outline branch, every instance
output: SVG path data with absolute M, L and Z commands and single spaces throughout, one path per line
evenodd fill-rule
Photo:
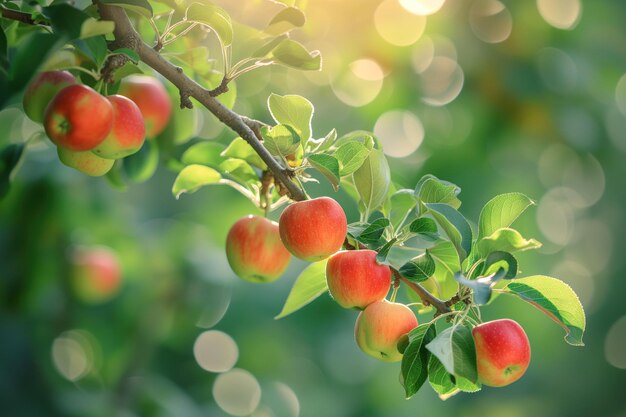
M 253 130 L 250 126 L 250 119 L 245 118 L 225 107 L 211 95 L 211 91 L 206 89 L 187 76 L 177 67 L 166 60 L 156 51 L 145 43 L 134 28 L 125 12 L 122 8 L 103 4 L 96 0 L 95 2 L 100 12 L 102 19 L 115 22 L 114 36 L 116 45 L 132 49 L 137 52 L 143 62 L 165 77 L 181 91 L 181 97 L 192 97 L 202 104 L 223 123 L 233 130 L 249 144 L 266 164 L 273 173 L 276 180 L 283 184 L 287 190 L 290 198 L 297 201 L 305 200 L 306 196 L 303 190 L 294 182 L 290 179 L 288 173 L 268 151 L 263 145 Z
M 25 24 L 34 25 L 41 23 L 32 18 L 32 14 L 30 13 L 6 8 L 4 5 L 0 5 L 0 17 L 8 19 L 17 21 Z

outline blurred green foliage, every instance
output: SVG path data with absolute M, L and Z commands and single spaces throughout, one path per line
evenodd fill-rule
M 229 269 L 223 249 L 227 230 L 239 217 L 257 210 L 236 192 L 224 187 L 210 187 L 176 201 L 170 191 L 175 175 L 162 165 L 152 179 L 119 192 L 104 180 L 88 178 L 61 166 L 51 144 L 42 141 L 28 146 L 10 191 L 0 205 L 0 411 L 6 416 L 223 416 L 213 391 L 218 374 L 201 369 L 193 350 L 197 337 L 206 329 L 220 330 L 231 336 L 238 347 L 237 367 L 250 372 L 260 383 L 261 399 L 254 416 L 293 416 L 298 403 L 300 416 L 447 416 L 625 416 L 626 328 L 617 321 L 625 315 L 624 215 L 626 164 L 626 58 L 625 3 L 621 1 L 583 2 L 578 22 L 569 31 L 550 26 L 535 2 L 448 0 L 441 10 L 419 22 L 394 13 L 391 24 L 400 34 L 389 33 L 383 6 L 391 1 L 297 1 L 308 19 L 300 38 L 310 49 L 320 49 L 325 60 L 322 72 L 311 74 L 275 67 L 257 70 L 237 80 L 237 112 L 267 121 L 266 100 L 270 93 L 304 95 L 315 105 L 314 136 L 320 137 L 334 127 L 340 135 L 355 129 L 377 130 L 390 156 L 393 180 L 410 188 L 426 172 L 461 185 L 464 215 L 476 219 L 483 204 L 495 194 L 517 190 L 534 198 L 539 205 L 519 221 L 525 235 L 545 242 L 541 251 L 520 255 L 524 275 L 550 273 L 573 286 L 589 314 L 584 349 L 563 344 L 561 329 L 521 303 L 502 296 L 484 310 L 485 318 L 512 317 L 525 327 L 534 350 L 531 365 L 524 378 L 509 387 L 458 395 L 442 403 L 431 389 L 424 389 L 407 402 L 397 381 L 400 366 L 375 362 L 357 349 L 352 333 L 356 312 L 343 310 L 325 296 L 290 317 L 274 321 L 303 262 L 294 261 L 284 278 L 263 287 L 239 281 Z M 74 245 L 106 245 L 119 254 L 124 280 L 120 295 L 102 305 L 90 305 L 76 298 L 69 285 L 68 253 Z M 20 111 L 18 96 L 0 114 L 0 144 L 22 143 L 38 130 Z M 261 28 L 274 13 L 274 3 L 258 1 L 220 1 L 236 21 Z M 334 195 L 346 208 L 349 221 L 359 220 L 354 202 L 323 179 L 307 188 L 312 195 Z M 227 143 L 235 136 L 203 111 L 199 138 Z M 390 111 L 398 111 L 405 127 L 390 131 L 379 118 Z M 421 23 L 426 31 L 404 47 L 388 41 L 413 38 Z M 440 67 L 429 69 L 428 60 L 436 58 Z

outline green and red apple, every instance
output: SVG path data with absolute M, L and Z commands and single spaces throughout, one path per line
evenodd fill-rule
M 88 247 L 86 248 L 79 248 L 74 251 L 70 260 L 71 266 L 71 286 L 77 298 L 88 303 L 100 303 L 108 300 L 117 294 L 121 286 L 122 276 L 120 264 L 116 253 L 111 249 L 104 247 Z
M 140 149 L 144 142 L 145 136 L 145 130 L 144 121 L 141 112 L 136 104 L 131 100 L 126 97 L 119 95 L 106 96 L 113 108 L 113 124 L 110 132 L 101 144 L 95 147 L 92 151 L 101 158 L 112 159 L 118 159 L 135 153 Z
M 284 246 L 280 238 L 278 224 L 268 219 L 257 216 L 249 215 L 237 221 L 231 228 L 227 236 L 226 247 L 226 253 L 228 261 L 235 274 L 246 281 L 258 283 L 268 283 L 277 280 L 284 272 L 290 263 L 291 255 Z
M 38 123 L 43 123 L 46 108 L 50 102 L 58 92 L 66 87 L 77 83 L 76 78 L 70 73 L 66 71 L 45 71 L 37 74 L 28 85 L 24 93 L 23 100 L 23 106 L 25 114 L 32 120 Z
M 476 351 L 478 376 L 481 383 L 488 386 L 499 387 L 509 385 L 522 377 L 529 365 L 531 354 L 529 340 L 522 327 L 515 321 L 508 319 L 501 319 L 480 324 L 472 329 L 472 334 L 474 339 Z
M 60 161 L 67 166 L 75 169 L 89 176 L 103 176 L 113 167 L 115 160 L 102 158 L 90 151 L 73 151 L 58 145 L 57 149 L 57 153 Z
M 418 321 L 414 313 L 404 304 L 392 302 L 383 299 L 367 306 L 358 316 L 355 327 L 355 336 L 357 344 L 362 351 L 373 357 L 386 362 L 396 362 L 401 360 L 403 355 L 398 349 L 398 343 L 405 335 L 418 326 Z
M 280 236 L 286 248 L 295 256 L 301 259 L 312 262 L 323 260 L 338 251 L 343 244 L 347 231 L 347 219 L 342 207 L 334 200 L 328 197 L 321 197 L 314 199 L 293 203 L 284 210 L 279 221 Z
M 118 93 L 130 99 L 137 104 L 143 116 L 145 127 L 145 133 L 148 138 L 153 138 L 164 130 L 169 121 L 172 110 L 172 105 L 166 89 L 163 85 L 157 78 L 145 75 L 130 75 L 121 81 Z
M 375 302 L 385 298 L 391 285 L 391 269 L 386 265 L 379 265 L 376 261 L 376 251 L 365 249 L 361 250 L 340 251 L 329 258 L 326 268 L 326 277 L 329 290 L 332 297 L 338 304 L 345 308 L 357 308 L 362 309 Z
M 90 87 L 79 84 L 67 86 L 58 92 L 46 108 L 44 120 L 44 126 L 46 133 L 55 144 L 64 148 L 75 151 L 82 151 L 91 150 L 103 142 L 112 129 L 114 116 L 112 103 Z

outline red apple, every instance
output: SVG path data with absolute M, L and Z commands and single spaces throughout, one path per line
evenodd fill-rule
M 476 350 L 478 375 L 481 382 L 485 385 L 496 387 L 506 386 L 518 380 L 525 372 L 529 365 L 531 353 L 529 341 L 522 327 L 515 321 L 508 319 L 501 319 L 480 324 L 472 329 Z
M 231 228 L 227 236 L 226 251 L 228 261 L 235 274 L 247 281 L 258 283 L 273 282 L 283 274 L 289 263 L 291 256 L 281 241 L 278 224 L 263 217 L 250 215 L 237 221 Z
M 103 247 L 92 247 L 76 249 L 71 258 L 71 285 L 77 297 L 83 301 L 91 303 L 97 303 L 106 301 L 113 297 L 120 289 L 122 275 L 118 258 L 115 253 L 111 249 Z
M 32 120 L 38 123 L 43 123 L 46 108 L 49 103 L 60 90 L 70 85 L 76 84 L 76 78 L 70 73 L 66 71 L 48 71 L 37 74 L 28 85 L 24 93 L 23 100 L 23 106 L 25 114 Z
M 60 160 L 63 164 L 90 176 L 103 176 L 112 168 L 115 160 L 102 158 L 89 151 L 72 151 L 59 146 L 57 149 L 57 153 Z
M 70 150 L 79 151 L 91 150 L 100 144 L 107 136 L 111 130 L 113 123 L 113 107 L 107 99 L 88 86 L 78 84 L 66 87 L 57 94 L 49 104 L 46 110 L 44 120 L 44 127 L 47 134 L 54 143 Z
M 381 300 L 373 303 L 366 307 L 359 315 L 356 322 L 355 331 L 355 337 L 358 345 L 362 351 L 380 360 L 388 362 L 396 362 L 401 360 L 403 355 L 397 348 L 398 343 L 402 337 L 418 326 L 418 321 L 415 315 L 406 305 L 398 303 L 393 303 L 386 300 Z
M 131 100 L 126 97 L 119 95 L 113 95 L 106 97 L 113 106 L 114 117 L 111 131 L 104 141 L 92 150 L 94 153 L 103 158 L 112 159 L 118 159 L 135 153 L 140 149 L 144 142 L 145 136 L 145 128 L 143 118 L 141 112 L 136 104 Z
M 325 259 L 340 249 L 344 241 L 347 231 L 347 219 L 342 207 L 333 199 L 326 197 L 321 197 L 314 199 L 293 203 L 284 210 L 279 221 L 280 236 L 285 246 L 292 254 L 301 259 L 312 262 Z
M 145 75 L 131 75 L 122 80 L 118 93 L 129 98 L 137 104 L 143 116 L 145 124 L 146 134 L 147 138 L 152 138 L 159 134 L 165 127 L 169 121 L 172 109 L 171 101 L 165 88 L 159 80 L 153 77 Z
M 357 308 L 362 309 L 374 302 L 384 299 L 388 293 L 391 283 L 391 271 L 387 265 L 379 265 L 376 261 L 376 251 L 366 250 L 341 251 L 333 255 L 329 260 L 326 267 L 326 275 L 328 287 L 331 295 L 338 304 L 345 308 Z

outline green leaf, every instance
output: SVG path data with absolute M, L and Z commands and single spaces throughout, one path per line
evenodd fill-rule
M 491 252 L 498 251 L 511 252 L 522 251 L 540 248 L 543 245 L 535 239 L 525 239 L 517 230 L 510 228 L 500 228 L 493 232 L 491 235 L 484 237 L 478 241 L 477 247 L 479 255 L 484 256 Z
M 420 199 L 424 203 L 438 203 L 447 204 L 457 209 L 461 206 L 461 202 L 457 197 L 461 190 L 458 186 L 449 182 L 441 180 L 432 175 L 429 174 L 422 177 L 416 186 L 415 192 L 415 196 Z
M 79 34 L 79 38 L 83 39 L 95 36 L 111 34 L 115 28 L 115 23 L 111 21 L 97 20 L 91 17 L 90 17 L 85 20 L 82 23 Z M 135 62 L 139 61 L 137 59 Z
M 8 193 L 12 176 L 15 169 L 19 163 L 23 155 L 25 148 L 25 144 L 11 144 L 5 147 L 0 153 L 0 200 L 4 198 Z
M 456 386 L 455 381 L 456 378 L 448 372 L 439 359 L 431 354 L 428 365 L 428 379 L 431 386 L 436 393 L 439 394 L 440 399 L 444 400 L 459 392 L 459 390 Z
M 428 250 L 430 254 L 436 262 L 440 262 L 445 268 L 449 270 L 452 274 L 456 272 L 460 271 L 461 267 L 458 255 L 454 246 L 450 241 L 441 240 L 433 247 Z
M 386 198 L 388 189 L 391 181 L 389 165 L 381 149 L 373 149 L 368 156 L 362 166 L 353 173 L 354 182 L 364 207 L 367 214 L 371 213 L 382 205 Z
M 483 237 L 490 235 L 499 229 L 506 228 L 510 226 L 529 206 L 535 204 L 532 200 L 523 194 L 519 193 L 500 194 L 487 202 L 480 213 L 478 229 L 478 238 L 479 242 Z
M 498 268 L 502 268 L 507 272 L 502 278 L 508 279 L 512 279 L 517 275 L 518 269 L 518 264 L 517 260 L 514 256 L 507 252 L 501 251 L 497 251 L 489 254 L 486 258 L 483 267 L 484 274 L 489 274 L 493 272 L 497 271 Z M 506 268 L 503 266 L 506 265 Z
M 472 241 L 472 233 L 471 228 L 466 219 L 455 209 L 448 204 L 438 203 L 426 204 L 430 214 L 444 231 L 457 250 L 461 263 L 471 251 Z
M 388 264 L 387 261 L 387 257 L 389 253 L 389 252 L 394 246 L 397 240 L 397 238 L 393 238 L 382 246 L 378 251 L 376 257 L 376 259 L 377 263 L 382 264 Z M 406 259 L 410 261 L 411 258 Z
M 426 346 L 429 351 L 438 358 L 448 373 L 465 378 L 473 382 L 477 381 L 476 356 L 474 343 L 471 332 L 467 327 L 460 325 L 447 328 Z
M 233 31 L 231 19 L 227 12 L 222 8 L 208 2 L 204 2 L 202 3 L 193 3 L 187 8 L 186 15 L 187 20 L 203 24 L 212 28 L 219 38 L 224 46 L 228 46 L 232 44 L 233 36 Z
M 583 337 L 586 319 L 583 308 L 575 292 L 564 282 L 552 277 L 537 275 L 511 281 L 502 291 L 516 296 L 538 308 L 546 314 L 566 331 L 565 341 L 570 345 L 583 346 Z
M 326 271 L 326 266 L 327 260 L 317 262 L 313 263 L 306 267 L 298 277 L 295 282 L 280 313 L 274 319 L 280 319 L 298 310 L 313 301 L 327 290 Z
M 370 224 L 361 224 L 363 223 L 353 224 L 348 226 L 348 233 L 354 238 L 365 244 L 375 243 L 379 242 L 385 230 L 389 225 L 390 223 L 388 219 L 383 217 L 384 218 L 379 218 Z
M 406 263 L 399 269 L 400 274 L 407 279 L 414 282 L 422 282 L 426 280 L 434 274 L 436 266 L 434 261 L 428 252 L 427 252 L 422 255 L 417 257 Z
M 263 160 L 260 157 L 254 150 L 251 145 L 242 138 L 238 137 L 239 138 L 235 138 L 221 154 L 221 156 L 241 159 L 246 161 L 252 165 L 262 170 L 266 170 L 267 166 Z
M 436 335 L 435 327 L 432 322 L 418 326 L 418 327 L 410 332 L 409 339 L 412 341 L 404 351 L 401 366 L 401 374 L 403 383 L 405 390 L 405 395 L 407 399 L 413 396 L 421 387 L 427 379 L 428 372 L 429 352 L 424 346 L 432 341 Z
M 374 148 L 379 149 L 378 143 L 371 132 L 360 130 L 356 130 L 343 135 L 336 141 L 335 145 L 338 147 L 346 143 L 355 142 L 361 143 L 365 146 L 370 150 Z
M 138 53 L 135 51 L 129 48 L 120 48 L 111 52 L 112 55 L 124 55 L 129 58 L 129 59 L 135 63 L 137 63 L 140 61 L 140 57 Z
M 339 163 L 336 158 L 330 155 L 324 154 L 315 154 L 309 156 L 308 160 L 311 165 L 319 171 L 330 181 L 333 186 L 336 191 L 339 185 L 340 180 L 339 167 Z
M 271 53 L 283 40 L 287 38 L 287 35 L 280 35 L 269 40 L 256 49 L 251 55 L 251 57 L 256 58 L 261 58 Z
M 369 149 L 359 142 L 349 142 L 338 147 L 333 156 L 338 159 L 340 166 L 340 175 L 345 176 L 351 174 L 363 165 L 364 162 L 367 158 L 371 151 L 371 149 Z
M 138 182 L 143 182 L 152 177 L 158 166 L 159 156 L 159 149 L 155 141 L 150 140 L 146 140 L 139 151 L 127 157 L 123 158 L 123 165 L 126 175 L 131 181 Z
M 316 71 L 321 69 L 322 62 L 320 52 L 316 50 L 309 52 L 301 43 L 288 38 L 282 41 L 272 52 L 273 59 L 278 63 L 293 68 L 301 70 Z
M 402 189 L 395 192 L 390 198 L 391 209 L 389 216 L 392 225 L 396 230 L 401 226 L 415 207 L 417 203 L 417 201 L 414 195 L 414 190 L 406 189 Z
M 102 66 L 106 58 L 107 54 L 107 44 L 104 36 L 98 36 L 85 39 L 75 39 L 72 43 L 90 59 L 92 60 L 95 66 L 100 67 Z
M 81 37 L 83 24 L 89 17 L 87 14 L 80 10 L 67 4 L 56 4 L 42 9 L 43 14 L 48 18 L 53 29 L 57 33 L 61 33 L 65 35 L 70 39 L 76 39 Z
M 291 126 L 297 133 L 302 140 L 306 142 L 311 136 L 311 122 L 314 110 L 312 103 L 304 97 L 296 95 L 288 95 L 282 96 L 272 93 L 268 99 L 268 107 L 272 116 L 277 123 Z
M 424 254 L 424 250 L 410 247 L 406 246 L 396 246 L 394 245 L 389 248 L 385 257 L 383 261 L 379 261 L 379 263 L 383 263 L 391 266 L 396 269 L 402 268 L 406 263 L 415 258 Z
M 480 277 L 475 280 L 466 279 L 461 273 L 455 273 L 454 279 L 461 284 L 472 289 L 474 297 L 474 302 L 478 305 L 484 305 L 488 303 L 492 295 L 492 284 L 496 282 L 504 276 L 505 270 L 501 268 L 492 276 Z
M 411 233 L 420 234 L 428 236 L 432 236 L 437 234 L 437 225 L 435 221 L 429 218 L 418 218 L 412 222 L 409 226 L 409 230 Z
M 177 177 L 173 185 L 172 192 L 176 199 L 179 199 L 180 195 L 186 192 L 191 194 L 206 185 L 219 183 L 221 179 L 221 175 L 215 169 L 201 165 L 189 165 L 184 168 Z
M 117 6 L 125 9 L 139 14 L 147 18 L 152 18 L 153 14 L 153 10 L 151 4 L 146 0 L 99 0 L 104 4 Z
M 248 183 L 252 182 L 254 183 L 259 182 L 259 178 L 254 170 L 246 161 L 239 159 L 229 158 L 222 162 L 219 166 L 219 171 L 232 177 L 236 180 L 241 183 Z
M 304 13 L 301 10 L 294 7 L 287 7 L 279 12 L 269 23 L 265 31 L 267 33 L 271 35 L 279 35 L 288 32 L 297 27 L 301 27 L 305 24 L 306 20 Z
M 269 127 L 264 127 L 260 129 L 264 140 L 263 144 L 272 155 L 286 157 L 296 152 L 296 151 L 300 145 L 300 138 L 295 130 L 291 126 L 279 124 L 271 128 Z
M 326 150 L 332 146 L 335 142 L 337 138 L 337 134 L 336 129 L 333 128 L 324 138 L 318 140 L 310 139 L 307 143 L 307 149 L 313 148 L 314 152 L 321 152 Z
M 185 165 L 197 164 L 210 166 L 217 169 L 221 163 L 225 160 L 224 156 L 224 145 L 213 142 L 200 142 L 191 146 L 185 151 L 181 157 L 181 162 Z

